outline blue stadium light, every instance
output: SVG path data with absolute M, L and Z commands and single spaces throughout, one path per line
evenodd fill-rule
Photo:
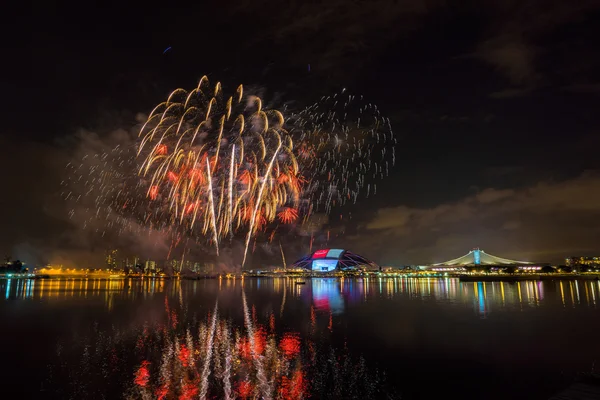
M 337 268 L 338 261 L 336 258 L 335 260 L 329 259 L 314 259 L 312 263 L 312 271 L 327 272 L 333 271 Z

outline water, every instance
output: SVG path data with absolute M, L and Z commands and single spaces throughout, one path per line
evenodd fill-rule
M 165 398 L 337 398 L 400 398 L 419 399 L 447 397 L 468 399 L 545 398 L 569 385 L 578 373 L 589 372 L 600 357 L 600 313 L 597 307 L 600 285 L 597 281 L 557 281 L 506 283 L 461 283 L 455 279 L 314 279 L 297 286 L 292 279 L 266 279 L 181 281 L 143 280 L 0 280 L 0 342 L 2 346 L 3 389 L 26 398 Z

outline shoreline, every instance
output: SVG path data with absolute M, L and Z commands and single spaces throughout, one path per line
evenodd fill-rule
M 460 282 L 508 282 L 531 281 L 540 281 L 563 280 L 584 280 L 589 281 L 600 280 L 600 275 L 593 274 L 593 275 L 558 274 L 550 274 L 546 275 L 542 274 L 524 274 L 520 275 L 459 275 L 458 278 Z
M 505 282 L 538 281 L 566 280 L 573 281 L 577 280 L 590 281 L 600 281 L 600 274 L 511 274 L 477 275 L 464 275 L 454 274 L 445 276 L 437 275 L 413 275 L 411 274 L 403 275 L 389 274 L 360 276 L 324 275 L 311 275 L 291 274 L 273 275 L 269 274 L 259 275 L 250 274 L 240 275 L 228 275 L 170 276 L 135 276 L 117 275 L 113 274 L 109 275 L 80 275 L 76 274 L 70 275 L 31 275 L 19 276 L 15 274 L 10 274 L 12 276 L 0 275 L 0 280 L 16 279 L 47 280 L 84 280 L 89 279 L 112 280 L 142 280 L 146 279 L 167 280 L 193 280 L 236 279 L 249 279 L 263 278 L 272 279 L 285 278 L 306 280 L 314 279 L 381 279 L 400 278 L 423 279 L 443 279 L 450 278 L 457 279 L 461 282 Z

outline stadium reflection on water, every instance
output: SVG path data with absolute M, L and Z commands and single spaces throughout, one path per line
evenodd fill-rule
M 354 303 L 368 300 L 369 296 L 376 295 L 391 298 L 395 296 L 406 296 L 410 298 L 428 298 L 440 301 L 457 302 L 467 305 L 472 304 L 474 311 L 483 316 L 496 309 L 506 307 L 538 307 L 544 302 L 544 292 L 550 288 L 560 294 L 560 300 L 563 306 L 575 306 L 583 304 L 595 307 L 600 289 L 600 281 L 524 281 L 511 283 L 499 282 L 473 282 L 463 283 L 451 278 L 441 279 L 433 278 L 425 279 L 403 278 L 348 279 L 312 278 L 312 285 L 304 286 L 294 285 L 294 280 L 287 278 L 274 279 L 266 278 L 245 278 L 246 282 L 254 282 L 257 289 L 267 289 L 281 293 L 285 290 L 286 295 L 299 296 L 303 293 L 311 293 L 314 307 L 320 310 L 326 309 L 331 311 L 334 316 L 344 313 L 344 302 Z M 12 279 L 0 280 L 0 293 L 4 294 L 4 299 L 62 299 L 100 295 L 104 296 L 108 309 L 112 308 L 112 295 L 117 293 L 121 296 L 145 297 L 164 292 L 168 286 L 171 291 L 177 291 L 182 283 L 178 280 L 146 279 L 141 280 L 115 279 L 76 279 Z M 218 279 L 219 289 L 229 289 L 244 284 L 244 279 Z M 183 285 L 195 283 L 183 281 Z
M 574 340 L 571 326 L 578 326 L 578 338 L 594 337 L 597 326 L 591 323 L 600 286 L 598 281 L 490 282 L 461 283 L 456 279 L 419 279 L 409 278 L 353 279 L 314 278 L 299 286 L 292 278 L 240 278 L 193 281 L 149 279 L 92 279 L 0 280 L 0 316 L 7 324 L 0 337 L 5 342 L 30 329 L 32 338 L 13 354 L 19 374 L 11 385 L 27 378 L 26 390 L 44 390 L 43 398 L 198 398 L 394 398 L 399 392 L 406 398 L 438 397 L 444 385 L 426 385 L 432 362 L 445 370 L 434 379 L 445 382 L 446 390 L 463 390 L 465 374 L 476 376 L 468 384 L 486 387 L 486 393 L 461 394 L 462 398 L 504 398 L 517 389 L 522 394 L 541 392 L 530 382 L 540 383 L 546 375 L 549 394 L 562 382 L 550 373 L 550 360 L 555 359 L 563 374 L 568 368 L 577 369 L 600 354 L 586 352 L 580 343 L 571 344 L 570 350 L 555 349 L 551 357 L 547 352 L 549 344 L 559 339 Z M 515 353 L 531 361 L 527 365 L 519 356 L 508 359 L 506 355 Z M 462 363 L 455 377 L 450 367 Z M 514 373 L 516 367 L 526 368 L 527 374 Z M 487 369 L 477 366 L 486 358 Z M 578 320 L 588 309 L 586 320 Z

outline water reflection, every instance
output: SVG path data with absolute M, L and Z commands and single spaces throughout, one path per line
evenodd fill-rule
M 364 360 L 351 357 L 345 349 L 337 349 L 295 331 L 281 331 L 278 326 L 280 319 L 272 311 L 266 314 L 246 297 L 246 290 L 236 290 L 238 307 L 242 315 L 241 322 L 234 317 L 226 317 L 227 310 L 221 308 L 220 301 L 229 301 L 216 296 L 213 307 L 199 315 L 185 303 L 174 302 L 167 292 L 164 296 L 163 318 L 154 323 L 130 324 L 123 330 L 114 326 L 108 331 L 95 327 L 91 333 L 78 341 L 68 340 L 60 346 L 52 366 L 52 376 L 58 377 L 48 386 L 51 392 L 59 394 L 64 390 L 72 398 L 87 397 L 99 392 L 99 382 L 103 398 L 168 399 L 218 398 L 265 399 L 300 399 L 309 397 L 324 398 L 395 398 L 377 371 L 367 369 Z M 260 290 L 271 283 L 254 281 L 251 285 Z
M 66 299 L 72 297 L 86 297 L 89 295 L 117 293 L 131 290 L 132 284 L 135 289 L 131 294 L 135 292 L 149 294 L 163 291 L 165 286 L 165 281 L 158 279 L 129 280 L 125 279 L 85 279 L 76 278 L 72 279 L 10 279 L 0 280 L 0 290 L 4 292 L 4 299 Z
M 401 390 L 414 383 L 417 392 L 430 387 L 426 380 L 433 363 L 450 372 L 455 364 L 473 375 L 497 366 L 510 372 L 515 365 L 513 354 L 522 354 L 527 371 L 541 371 L 532 382 L 545 374 L 554 380 L 553 371 L 580 370 L 600 356 L 587 344 L 596 338 L 596 299 L 600 284 L 596 281 L 461 282 L 456 279 L 395 279 L 310 279 L 299 285 L 295 279 L 246 278 L 193 281 L 150 279 L 94 279 L 0 280 L 0 314 L 5 322 L 4 341 L 21 340 L 8 358 L 23 362 L 16 368 L 28 382 L 19 386 L 27 388 L 46 378 L 44 390 L 57 398 L 198 398 L 204 396 L 214 398 L 380 398 L 387 387 L 376 367 L 393 372 L 395 381 L 411 373 L 396 389 Z M 493 386 L 499 375 L 497 371 L 470 381 L 469 385 Z M 511 374 L 493 388 L 500 390 L 517 376 L 527 378 L 527 374 Z M 445 382 L 460 389 L 461 380 L 450 374 Z M 572 343 L 569 348 L 549 348 L 562 340 Z M 452 322 L 461 329 L 445 329 Z M 44 366 L 35 374 L 36 365 Z M 593 316 L 582 321 L 581 315 Z M 529 386 L 538 391 L 537 383 Z
M 312 300 L 314 305 L 317 310 L 331 312 L 332 315 L 339 315 L 343 313 L 344 309 L 344 301 L 342 297 L 341 286 L 337 280 L 329 279 L 312 279 Z
M 243 287 L 278 293 L 282 296 L 280 313 L 284 313 L 287 296 L 306 298 L 318 312 L 322 311 L 337 315 L 343 314 L 347 305 L 365 302 L 370 298 L 379 297 L 390 299 L 401 296 L 416 300 L 430 300 L 470 305 L 476 313 L 484 317 L 492 312 L 508 308 L 525 310 L 532 307 L 538 307 L 559 302 L 565 307 L 589 306 L 595 308 L 597 294 L 600 290 L 600 281 L 526 281 L 510 283 L 500 282 L 472 282 L 464 283 L 452 278 L 440 279 L 391 278 L 373 279 L 346 279 L 320 278 L 308 280 L 306 285 L 298 285 L 294 279 L 288 278 L 271 279 L 267 278 L 238 279 L 219 279 L 219 290 L 230 290 Z M 102 295 L 105 299 L 106 305 L 110 308 L 114 296 L 135 298 L 140 297 L 145 298 L 167 290 L 181 297 L 181 285 L 190 284 L 194 295 L 202 283 L 157 279 L 76 279 L 10 279 L 0 280 L 0 292 L 5 300 L 24 299 L 44 300 L 48 301 Z M 546 293 L 552 293 L 548 299 Z

